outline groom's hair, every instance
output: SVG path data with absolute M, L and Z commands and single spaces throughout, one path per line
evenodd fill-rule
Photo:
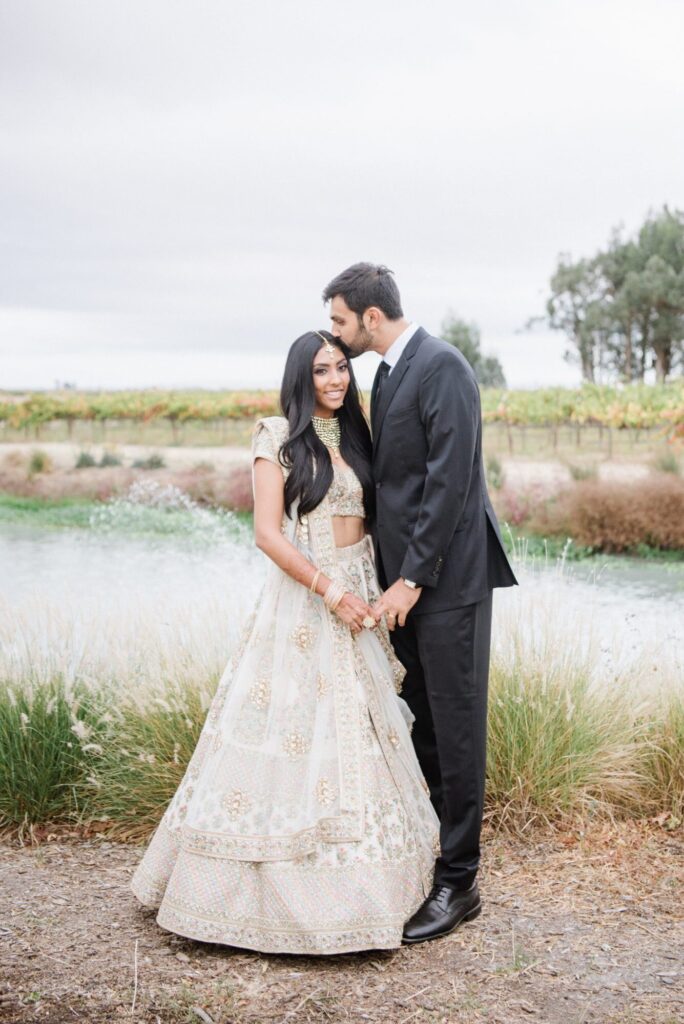
M 403 316 L 399 291 L 391 270 L 383 265 L 377 265 L 361 261 L 349 267 L 333 279 L 324 290 L 323 295 L 324 303 L 339 295 L 343 298 L 348 308 L 360 318 L 367 309 L 373 306 L 379 308 L 389 320 L 397 320 Z

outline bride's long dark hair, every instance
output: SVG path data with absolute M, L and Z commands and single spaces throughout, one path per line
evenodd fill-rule
M 320 349 L 324 338 L 344 355 L 349 365 L 349 386 L 342 406 L 337 412 L 341 434 L 340 452 L 345 461 L 355 472 L 362 486 L 366 518 L 372 519 L 375 508 L 375 497 L 371 469 L 372 444 L 369 427 L 361 407 L 360 393 L 353 372 L 349 350 L 345 344 L 326 331 L 305 333 L 293 343 L 288 353 L 281 387 L 280 404 L 289 425 L 289 435 L 279 452 L 280 460 L 290 471 L 285 484 L 285 511 L 290 518 L 293 503 L 298 500 L 298 518 L 316 508 L 324 498 L 333 480 L 333 470 L 329 451 L 315 432 L 311 422 L 315 407 L 315 392 L 313 378 L 313 361 Z

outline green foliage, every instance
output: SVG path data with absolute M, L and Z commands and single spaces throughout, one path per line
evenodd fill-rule
M 571 344 L 565 358 L 579 361 L 584 381 L 594 382 L 597 374 L 616 376 L 627 383 L 644 378 L 647 369 L 655 367 L 657 382 L 662 383 L 677 368 L 684 368 L 684 212 L 664 208 L 659 214 L 650 214 L 635 238 L 624 240 L 619 230 L 614 230 L 606 250 L 574 262 L 568 254 L 562 254 L 550 282 L 551 293 L 546 306 L 546 321 L 551 328 L 563 331 Z
M 486 477 L 488 485 L 495 490 L 500 490 L 505 482 L 504 472 L 500 462 L 497 457 L 492 455 L 487 457 L 486 464 Z
M 671 816 L 673 826 L 680 825 L 684 816 L 684 698 L 680 692 L 674 692 L 665 693 L 659 715 L 649 724 L 647 732 L 648 748 L 646 758 L 646 769 L 651 792 L 651 798 L 655 799 L 664 812 Z
M 90 815 L 110 822 L 109 833 L 130 839 L 145 838 L 153 831 L 169 801 L 180 784 L 200 735 L 206 714 L 205 691 L 198 686 L 170 684 L 162 695 L 142 705 L 127 700 L 114 710 L 113 721 L 101 753 L 95 758 L 89 778 L 81 781 L 81 800 L 88 805 Z M 215 680 L 210 689 L 215 690 Z
M 47 682 L 13 688 L 5 683 L 0 683 L 0 831 L 5 831 L 10 827 L 20 831 L 42 822 L 73 820 L 79 811 L 80 803 L 77 793 L 79 786 L 83 784 L 88 771 L 88 744 L 96 744 L 102 729 L 96 701 L 91 693 L 82 685 L 69 689 L 61 678 Z
M 110 452 L 105 452 L 100 459 L 99 466 L 103 468 L 116 466 L 120 466 L 122 462 L 117 456 Z
M 29 523 L 33 526 L 44 527 L 68 527 L 87 528 L 90 524 L 90 519 L 95 506 L 91 502 L 81 499 L 73 499 L 53 501 L 46 499 L 29 498 L 0 493 L 0 523 Z
M 569 817 L 626 814 L 636 817 L 665 814 L 674 827 L 684 814 L 684 701 L 671 687 L 650 700 L 638 699 L 620 686 L 611 692 L 591 685 L 592 669 L 577 651 L 558 652 L 554 636 L 550 635 L 549 650 L 524 651 L 516 640 L 493 658 L 488 734 L 487 803 L 489 817 L 504 827 L 523 830 L 535 821 L 555 822 Z M 37 824 L 97 824 L 98 830 L 117 838 L 144 841 L 150 836 L 183 778 L 199 739 L 216 679 L 203 686 L 191 681 L 162 683 L 158 691 L 140 697 L 113 686 L 93 691 L 80 682 L 68 687 L 61 678 L 14 687 L 0 685 L 0 834 L 24 834 Z
M 444 320 L 441 330 L 441 337 L 459 350 L 472 367 L 479 384 L 484 387 L 506 388 L 506 382 L 502 367 L 498 359 L 493 356 L 484 356 L 480 350 L 480 344 L 481 338 L 480 331 L 476 324 L 467 322 L 451 314 Z
M 97 464 L 96 460 L 93 455 L 85 451 L 81 451 L 78 456 L 75 465 L 75 469 L 90 468 L 95 467 Z
M 597 466 L 592 464 L 569 464 L 568 469 L 573 480 L 580 481 L 590 479 L 596 479 L 598 475 Z
M 49 457 L 45 452 L 38 450 L 34 450 L 31 454 L 29 464 L 29 474 L 32 475 L 45 472 L 49 470 L 51 466 Z
M 663 426 L 674 439 L 680 432 L 684 438 L 684 377 L 659 387 L 637 383 L 627 386 L 602 386 L 586 383 L 579 389 L 555 388 L 510 391 L 500 387 L 482 388 L 482 411 L 486 423 L 499 422 L 512 426 L 552 426 L 564 424 L 597 424 L 604 427 L 642 429 Z M 93 395 L 71 392 L 55 394 L 48 403 L 51 420 L 93 420 L 97 410 L 132 423 L 149 424 L 167 419 L 167 412 L 182 393 L 147 391 Z M 249 418 L 278 414 L 278 402 L 276 392 L 187 392 L 187 419 L 201 423 L 218 422 L 224 419 L 245 423 L 244 434 L 237 439 L 239 443 L 248 443 L 250 432 Z M 12 430 L 30 426 L 37 398 L 47 403 L 46 395 L 34 394 L 6 401 L 0 391 L 0 421 L 4 420 Z M 129 411 L 125 417 L 119 407 L 122 402 Z
M 165 462 L 162 456 L 155 453 L 144 459 L 135 460 L 133 463 L 133 468 L 138 468 L 146 470 L 154 470 L 162 468 L 165 468 Z
M 537 818 L 548 822 L 558 818 L 621 810 L 639 812 L 644 790 L 640 769 L 642 742 L 635 738 L 629 703 L 619 695 L 611 697 L 592 691 L 590 667 L 570 658 L 559 668 L 557 658 L 530 664 L 517 654 L 505 661 L 495 658 L 492 665 L 488 744 L 487 791 L 491 814 L 501 824 L 522 828 Z
M 681 467 L 680 462 L 674 451 L 669 450 L 662 453 L 655 458 L 652 465 L 661 472 L 671 473 L 677 475 L 681 474 Z

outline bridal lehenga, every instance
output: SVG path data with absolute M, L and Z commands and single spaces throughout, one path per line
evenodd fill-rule
M 271 563 L 264 588 L 220 681 L 199 740 L 184 777 L 133 876 L 132 889 L 142 903 L 158 910 L 157 923 L 166 930 L 194 939 L 269 952 L 326 954 L 400 946 L 403 923 L 419 906 L 431 888 L 439 826 L 411 743 L 409 709 L 397 693 L 404 672 L 392 651 L 384 624 L 356 636 L 322 601 Z M 302 520 L 283 518 L 283 531 L 325 574 L 372 604 L 379 595 L 369 538 L 345 548 L 335 548 L 331 515 L 358 514 L 361 486 L 350 468 L 335 466 L 333 483 L 324 501 Z M 278 463 L 278 450 L 286 438 L 287 421 L 276 416 L 258 422 L 252 455 Z

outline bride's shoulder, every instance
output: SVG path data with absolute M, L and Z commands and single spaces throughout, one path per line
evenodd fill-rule
M 253 457 L 265 457 L 278 462 L 277 453 L 288 437 L 288 420 L 284 417 L 272 416 L 259 419 L 254 426 L 253 437 Z
M 266 431 L 283 442 L 287 438 L 289 426 L 287 418 L 280 416 L 271 416 L 259 419 L 255 424 L 254 431 L 255 436 L 261 432 Z

